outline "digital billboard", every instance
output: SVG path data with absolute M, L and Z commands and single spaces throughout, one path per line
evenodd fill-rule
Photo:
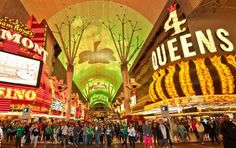
M 13 84 L 30 86 L 37 87 L 39 86 L 40 79 L 42 68 L 42 62 L 39 60 L 34 59 L 9 53 L 8 53 L 4 51 L 0 51 L 0 82 Z

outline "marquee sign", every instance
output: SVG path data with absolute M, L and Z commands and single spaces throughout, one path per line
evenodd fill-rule
M 17 20 L 9 19 L 6 16 L 4 19 L 0 19 L 0 39 L 11 41 L 17 44 L 21 45 L 25 48 L 34 52 L 39 53 L 37 54 L 43 57 L 43 61 L 45 62 L 48 55 L 47 51 L 42 47 L 38 45 L 39 44 L 33 42 L 30 38 L 34 36 L 34 33 L 26 26 Z
M 35 91 L 33 90 L 20 89 L 16 88 L 4 87 L 0 87 L 0 98 L 9 99 L 25 100 L 32 101 L 36 99 L 37 95 Z
M 195 31 L 193 35 L 189 33 L 183 34 L 188 29 L 183 25 L 186 23 L 186 19 L 180 20 L 178 17 L 176 7 L 177 4 L 173 4 L 175 5 L 172 5 L 168 8 L 169 12 L 169 17 L 165 23 L 164 26 L 165 32 L 167 32 L 174 29 L 174 33 L 171 34 L 172 38 L 163 43 L 156 48 L 157 49 L 152 52 L 152 62 L 154 70 L 156 70 L 161 67 L 169 63 L 179 60 L 196 56 L 203 55 L 210 53 L 210 54 L 214 54 L 218 52 L 222 52 L 227 53 L 235 51 L 235 49 L 233 43 L 229 40 L 230 32 L 223 28 L 219 28 L 215 30 L 210 29 L 202 30 Z M 192 39 L 196 39 L 198 47 L 193 46 Z M 219 40 L 220 44 L 218 45 L 216 44 L 216 40 L 214 38 L 215 35 L 218 42 Z M 180 34 L 181 32 L 181 35 L 177 37 L 173 37 L 176 35 Z
M 22 24 L 19 20 L 10 19 L 7 17 L 3 17 L 5 18 L 0 19 L 0 27 L 7 30 L 11 30 L 24 36 L 31 37 L 35 36 L 34 35 L 34 31 L 33 33 L 27 26 Z

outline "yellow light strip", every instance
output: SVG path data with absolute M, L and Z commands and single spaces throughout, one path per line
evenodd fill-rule
M 162 68 L 159 72 L 158 78 L 156 80 L 155 86 L 155 90 L 157 93 L 160 99 L 161 98 L 162 100 L 166 100 L 167 99 L 163 92 L 162 88 L 161 83 L 162 78 L 165 76 L 165 72 Z
M 236 68 L 236 60 L 235 62 L 236 55 L 230 55 L 226 57 L 228 63 L 232 65 Z
M 201 88 L 203 95 L 213 95 L 214 93 L 214 87 L 212 79 L 209 71 L 204 62 L 204 59 L 200 58 L 196 60 L 194 60 L 194 62 L 196 66 L 197 73 L 200 83 Z
M 195 92 L 193 88 L 190 76 L 189 67 L 189 62 L 181 62 L 179 65 L 181 69 L 179 73 L 179 79 L 181 86 L 182 89 L 184 94 L 186 95 L 184 96 L 194 96 L 195 94 Z
M 155 100 L 158 100 L 157 96 L 155 95 L 154 84 L 155 81 L 154 81 L 150 84 L 149 91 L 149 95 L 152 101 L 155 102 L 157 101 Z
M 195 104 L 219 104 L 219 102 L 226 104 L 229 103 L 229 104 L 234 103 L 236 103 L 236 95 L 206 95 L 208 96 L 203 95 L 202 96 L 184 97 L 174 99 L 170 99 L 163 101 L 161 101 L 148 105 L 147 104 L 144 108 L 144 110 L 148 110 L 153 109 L 160 108 L 161 105 L 180 106 L 187 106 Z M 179 104 L 176 104 L 176 102 L 179 102 Z
M 220 77 L 221 82 L 222 92 L 224 94 L 232 94 L 234 91 L 234 80 L 233 75 L 232 75 L 230 70 L 225 64 L 221 63 L 221 57 L 219 56 L 215 56 L 212 58 L 210 58 L 212 62 L 212 63 L 216 68 Z
M 175 98 L 179 97 L 179 96 L 175 88 L 174 80 L 173 79 L 175 70 L 175 66 L 170 66 L 167 68 L 169 72 L 166 76 L 165 79 L 165 86 L 167 90 L 168 94 L 171 98 Z

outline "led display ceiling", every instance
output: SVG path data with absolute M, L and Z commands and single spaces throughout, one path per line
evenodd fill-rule
M 90 22 L 90 24 L 84 32 L 80 45 L 79 51 L 74 64 L 74 73 L 73 80 L 77 85 L 81 92 L 87 100 L 91 100 L 90 104 L 94 105 L 102 100 L 104 104 L 108 105 L 113 99 L 122 82 L 122 79 L 120 67 L 120 60 L 115 48 L 114 44 L 109 31 L 103 24 L 103 22 L 107 23 L 109 21 L 115 25 L 114 30 L 118 35 L 121 31 L 120 23 L 118 17 L 117 19 L 117 14 L 123 16 L 125 12 L 127 20 L 131 19 L 134 23 L 137 21 L 139 27 L 143 29 L 138 32 L 140 40 L 145 40 L 151 29 L 153 25 L 143 16 L 136 11 L 128 7 L 114 2 L 109 1 L 87 1 L 85 2 L 76 4 L 69 7 L 57 13 L 51 17 L 47 20 L 49 25 L 52 30 L 56 30 L 55 25 L 56 24 L 60 25 L 64 20 L 64 24 L 68 22 L 67 16 L 76 16 L 74 22 L 72 23 L 73 31 L 73 35 L 77 35 L 78 31 L 78 27 L 82 25 L 82 21 Z M 66 69 L 66 58 L 63 51 L 59 56 L 60 60 Z M 127 24 L 127 28 L 125 28 L 127 36 L 125 42 L 128 43 L 131 31 L 131 27 Z M 64 32 L 63 36 L 68 36 L 68 28 L 64 25 L 61 32 Z M 132 65 L 139 52 L 138 51 L 129 64 L 129 68 Z M 132 51 L 135 49 L 136 45 L 136 35 L 131 49 Z M 55 33 L 55 36 L 61 47 L 62 47 L 60 40 L 59 35 Z
M 13 54 L 1 51 L 0 52 L 0 82 L 16 84 L 22 85 L 31 86 L 37 87 L 39 84 L 40 75 L 42 64 L 41 66 L 42 62 L 41 61 Z

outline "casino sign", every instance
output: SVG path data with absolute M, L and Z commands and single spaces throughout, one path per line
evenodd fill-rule
M 158 102 L 163 101 L 167 102 L 171 99 L 176 100 L 174 99 L 182 98 L 187 105 L 188 102 L 184 98 L 188 98 L 194 96 L 208 96 L 213 103 L 218 97 L 218 95 L 227 95 L 231 102 L 233 97 L 235 101 L 236 86 L 236 58 L 234 42 L 231 36 L 231 32 L 224 25 L 210 28 L 205 28 L 204 24 L 197 24 L 203 28 L 203 29 L 192 31 L 188 26 L 189 21 L 183 16 L 177 14 L 177 4 L 173 4 L 168 8 L 169 12 L 169 16 L 163 26 L 164 31 L 169 34 L 169 37 L 156 47 L 152 52 L 152 64 L 155 71 L 153 75 L 153 81 L 150 85 L 149 90 L 149 95 L 153 102 Z M 177 103 L 181 104 L 181 100 Z

